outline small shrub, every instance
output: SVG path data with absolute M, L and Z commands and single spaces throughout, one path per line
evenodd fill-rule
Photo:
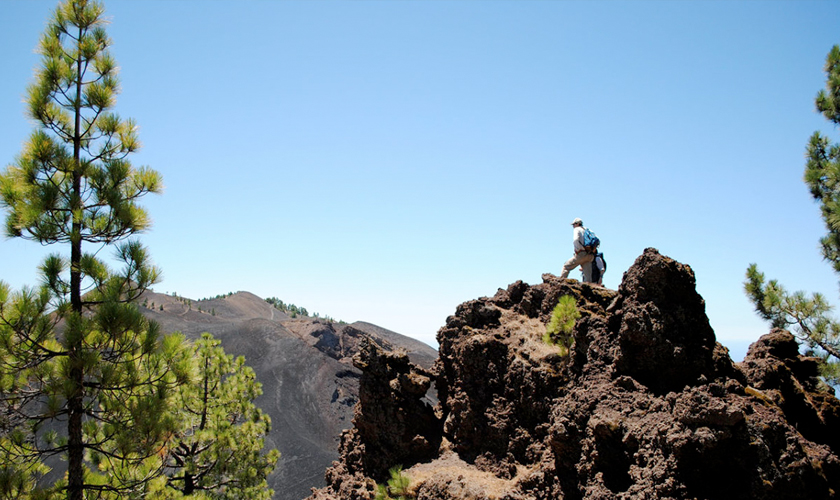
M 551 345 L 557 345 L 561 351 L 561 356 L 566 356 L 569 352 L 573 339 L 572 335 L 575 323 L 580 316 L 574 297 L 568 295 L 561 297 L 556 307 L 554 308 L 551 319 L 546 329 L 546 332 L 543 337 L 544 342 Z
M 389 470 L 390 478 L 386 484 L 378 485 L 375 500 L 410 500 L 414 496 L 409 492 L 410 480 L 406 475 L 402 473 L 402 466 L 395 466 Z

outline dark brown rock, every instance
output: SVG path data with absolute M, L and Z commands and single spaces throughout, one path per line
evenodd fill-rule
M 751 394 L 759 398 L 767 398 L 780 408 L 788 422 L 797 428 L 802 435 L 812 441 L 828 445 L 836 452 L 840 451 L 840 403 L 834 396 L 834 391 L 818 379 L 818 359 L 804 356 L 799 354 L 797 342 L 791 333 L 783 330 L 774 330 L 751 345 L 743 362 L 739 364 L 750 385 L 748 389 Z
M 361 463 L 364 473 L 377 479 L 387 477 L 388 469 L 398 464 L 408 467 L 417 462 L 429 460 L 437 455 L 442 438 L 442 426 L 433 409 L 424 398 L 431 385 L 432 377 L 429 372 L 410 362 L 406 353 L 385 351 L 369 340 L 363 340 L 359 353 L 354 358 L 354 365 L 362 371 L 359 389 L 359 402 L 354 419 L 357 443 L 377 452 L 363 455 Z
M 694 274 L 690 267 L 661 256 L 655 249 L 647 249 L 625 275 L 619 290 L 620 298 L 613 316 L 620 347 L 620 354 L 616 361 L 617 373 L 629 375 L 659 394 L 708 380 L 714 376 L 713 353 L 716 341 L 705 312 L 705 303 L 696 291 Z
M 431 500 L 470 498 L 481 499 L 814 499 L 833 498 L 840 489 L 840 464 L 837 441 L 838 399 L 816 380 L 815 360 L 800 356 L 794 339 L 787 332 L 775 331 L 755 344 L 740 367 L 733 364 L 726 349 L 715 341 L 691 268 L 648 248 L 627 272 L 617 292 L 545 274 L 542 285 L 513 284 L 493 296 L 463 303 L 438 334 L 440 349 L 435 371 L 440 404 L 435 412 L 444 434 L 436 453 L 400 457 L 388 448 L 396 441 L 407 454 L 406 438 L 412 433 L 395 432 L 409 416 L 392 409 L 397 388 L 415 401 L 425 384 L 405 391 L 405 367 L 391 372 L 369 362 L 362 372 L 389 373 L 371 378 L 379 389 L 369 389 L 378 396 L 360 401 L 354 430 L 345 433 L 339 462 L 327 473 L 328 486 L 314 493 L 316 499 L 370 498 L 353 492 L 373 490 L 371 480 L 382 480 L 381 472 L 390 466 L 404 464 L 416 498 Z M 581 315 L 574 328 L 574 343 L 568 357 L 541 340 L 553 309 L 562 295 L 574 296 Z

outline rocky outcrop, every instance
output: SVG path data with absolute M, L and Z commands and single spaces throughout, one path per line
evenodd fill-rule
M 831 499 L 840 491 L 840 465 L 837 428 L 840 403 L 816 377 L 816 360 L 801 356 L 791 334 L 775 330 L 752 346 L 744 362 L 736 365 L 713 335 L 691 268 L 648 248 L 627 272 L 617 292 L 547 275 L 538 286 L 517 282 L 493 296 L 463 303 L 439 332 L 440 356 L 431 374 L 398 357 L 365 347 L 356 358 L 364 373 L 353 428 L 342 435 L 341 457 L 326 474 L 327 487 L 313 492 L 312 499 L 373 499 L 376 483 L 385 481 L 389 467 L 402 464 L 418 499 L 666 499 Z M 554 307 L 562 295 L 573 295 L 581 314 L 575 325 L 573 347 L 567 357 L 541 340 Z M 438 390 L 439 403 L 434 411 L 420 401 L 432 375 Z
M 354 419 L 355 427 L 342 433 L 340 446 L 341 460 L 327 471 L 326 477 L 331 489 L 341 498 L 373 498 L 375 482 L 368 477 L 371 471 L 380 471 L 376 476 L 379 480 L 395 463 L 408 466 L 418 462 L 431 460 L 437 455 L 442 439 L 442 428 L 432 406 L 426 396 L 432 383 L 431 373 L 412 363 L 404 352 L 383 350 L 373 342 L 364 341 L 359 352 L 354 358 L 354 365 L 362 371 L 359 389 L 360 402 L 356 407 Z
M 781 410 L 787 422 L 794 426 L 804 437 L 811 441 L 829 446 L 836 453 L 840 448 L 840 407 L 830 389 L 825 388 L 817 377 L 818 367 L 818 359 L 799 355 L 798 344 L 792 334 L 783 330 L 775 330 L 761 338 L 750 347 L 743 362 L 738 365 L 749 381 L 748 392 Z

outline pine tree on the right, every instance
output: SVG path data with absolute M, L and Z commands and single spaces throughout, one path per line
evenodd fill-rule
M 809 353 L 822 359 L 821 374 L 825 381 L 832 385 L 840 385 L 840 322 L 830 315 L 832 307 L 822 294 L 814 293 L 809 296 L 803 292 L 788 293 L 776 280 L 765 281 L 765 275 L 758 270 L 756 263 L 748 267 L 745 288 L 759 315 L 771 323 L 773 327 L 789 329 L 797 338 L 807 346 Z M 820 204 L 822 217 L 828 233 L 821 240 L 823 257 L 832 265 L 836 273 L 840 274 L 840 144 L 831 142 L 829 138 L 815 131 L 808 143 L 804 179 L 812 195 Z M 821 90 L 815 98 L 816 107 L 835 127 L 840 125 L 840 46 L 835 45 L 828 54 L 825 66 L 827 80 L 825 89 Z

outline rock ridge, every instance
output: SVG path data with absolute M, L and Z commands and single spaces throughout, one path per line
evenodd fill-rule
M 547 274 L 534 286 L 518 281 L 490 296 L 462 303 L 438 333 L 439 358 L 429 371 L 412 364 L 403 353 L 389 353 L 365 342 L 353 362 L 362 372 L 353 428 L 342 433 L 339 459 L 326 473 L 327 486 L 313 491 L 311 499 L 372 500 L 391 467 L 401 465 L 411 481 L 410 493 L 418 499 L 437 500 L 466 498 L 511 500 L 540 499 L 811 499 L 834 498 L 840 489 L 840 401 L 817 377 L 817 360 L 800 355 L 792 334 L 775 329 L 752 345 L 743 363 L 733 364 L 726 348 L 716 342 L 692 269 L 649 248 L 633 263 L 616 292 Z M 574 296 L 581 315 L 574 327 L 574 343 L 568 357 L 541 340 L 554 307 L 563 295 Z M 433 409 L 424 396 L 434 382 L 439 403 Z

